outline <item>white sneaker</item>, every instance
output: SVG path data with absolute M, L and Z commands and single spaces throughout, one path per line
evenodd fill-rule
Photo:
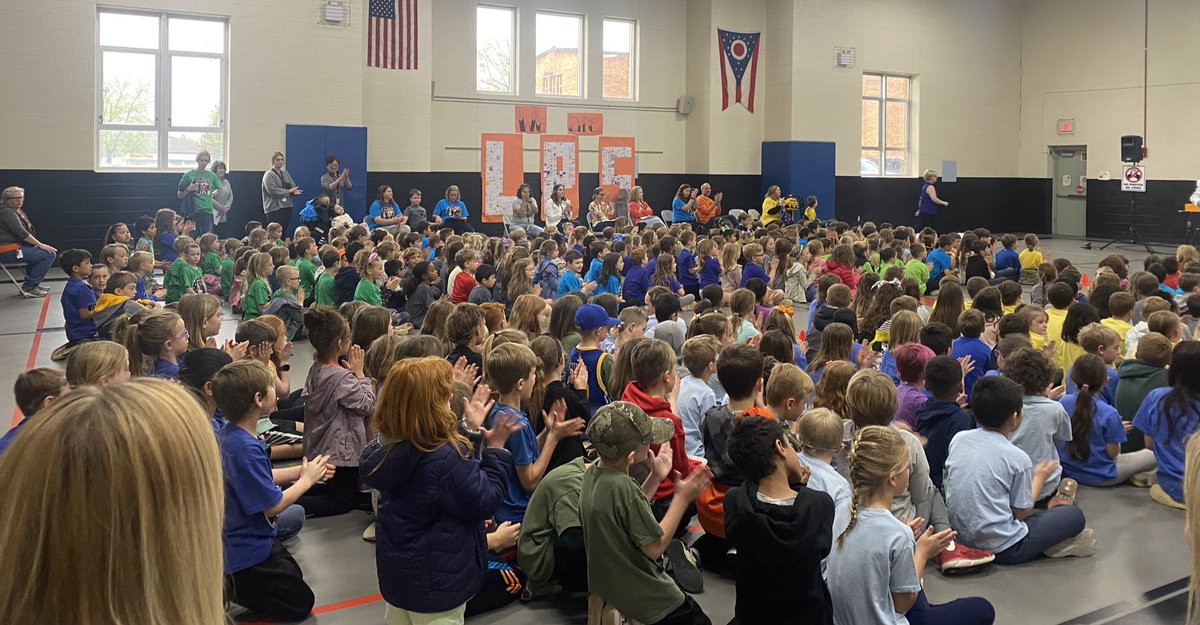
M 1092 529 L 1085 529 L 1076 536 L 1061 542 L 1043 552 L 1045 556 L 1051 558 L 1074 557 L 1087 557 L 1095 554 L 1097 542 Z
M 365 541 L 373 543 L 376 542 L 376 522 L 372 522 L 364 531 L 361 538 Z

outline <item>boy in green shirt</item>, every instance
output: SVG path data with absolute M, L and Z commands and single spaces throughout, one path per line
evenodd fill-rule
M 649 444 L 664 445 L 673 437 L 673 426 L 669 420 L 649 418 L 641 408 L 627 402 L 613 402 L 597 410 L 587 427 L 588 438 L 594 443 L 600 458 L 596 465 L 584 473 L 580 497 L 580 510 L 587 560 L 589 590 L 593 593 L 588 604 L 606 603 L 602 612 L 614 611 L 642 623 L 708 621 L 702 610 L 690 596 L 682 592 L 666 571 L 661 561 L 687 508 L 699 493 L 710 484 L 711 475 L 707 469 L 700 469 L 675 482 L 674 498 L 661 521 L 656 520 L 643 490 L 629 475 L 629 467 L 637 461 L 659 462 L 661 458 L 649 452 Z M 589 604 L 589 612 L 600 606 Z M 668 453 L 661 461 L 670 462 Z
M 297 257 L 295 265 L 299 272 L 299 281 L 300 287 L 306 298 L 310 300 L 313 298 L 315 284 L 318 276 L 313 261 L 317 254 L 317 246 L 314 238 L 304 237 L 294 242 L 293 246 Z M 307 303 L 302 300 L 302 304 Z
M 211 157 L 207 151 L 201 151 L 196 158 L 197 168 L 187 172 L 181 177 L 177 190 L 177 196 L 180 200 L 191 196 L 196 215 L 189 217 L 196 219 L 198 230 L 201 234 L 208 233 L 213 227 L 213 210 L 212 195 L 222 188 L 222 183 L 215 173 L 207 169 Z
M 911 259 L 905 264 L 905 277 L 917 280 L 920 294 L 924 295 L 927 283 L 930 276 L 931 268 L 926 262 L 927 251 L 925 247 L 922 243 L 913 243 L 910 248 Z
M 341 256 L 337 250 L 331 248 L 320 254 L 323 271 L 316 281 L 314 288 L 314 298 L 316 305 L 332 307 L 336 307 L 336 292 L 334 280 L 335 269 L 341 261 Z
M 188 237 L 178 237 L 175 246 L 179 255 L 172 265 L 165 279 L 167 294 L 166 300 L 167 304 L 178 302 L 184 295 L 205 292 L 202 279 L 203 272 L 199 264 L 201 259 L 200 246 Z

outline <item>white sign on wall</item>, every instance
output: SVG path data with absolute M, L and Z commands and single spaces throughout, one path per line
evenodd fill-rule
M 1146 174 L 1144 166 L 1131 164 L 1127 164 L 1123 166 L 1123 172 L 1121 186 L 1121 191 L 1138 192 L 1146 192 Z

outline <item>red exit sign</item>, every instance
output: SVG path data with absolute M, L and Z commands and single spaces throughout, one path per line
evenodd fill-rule
M 1072 135 L 1075 131 L 1075 119 L 1059 119 L 1057 122 L 1057 133 L 1060 135 Z

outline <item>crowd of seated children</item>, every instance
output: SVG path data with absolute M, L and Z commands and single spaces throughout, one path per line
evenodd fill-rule
M 228 447 L 225 551 L 237 569 L 229 600 L 282 621 L 305 618 L 313 595 L 281 542 L 301 529 L 304 517 L 376 510 L 376 524 L 362 535 L 376 539 L 380 585 L 391 621 L 441 616 L 450 623 L 514 600 L 587 590 L 593 615 L 619 613 L 645 623 L 708 622 L 689 593 L 704 588 L 692 551 L 680 538 L 696 515 L 704 567 L 735 578 L 739 619 L 793 622 L 801 612 L 760 600 L 783 591 L 763 570 L 788 570 L 789 589 L 820 622 L 992 621 L 992 607 L 979 598 L 931 606 L 919 587 L 920 568 L 936 559 L 944 572 L 1094 552 L 1096 540 L 1075 505 L 1076 485 L 1154 484 L 1149 496 L 1165 506 L 1184 507 L 1184 443 L 1199 426 L 1198 345 L 1188 324 L 1200 316 L 1200 268 L 1186 246 L 1132 274 L 1121 256 L 1104 258 L 1092 288 L 1069 260 L 1045 258 L 1032 234 L 1018 255 L 1016 237 L 979 230 L 959 235 L 876 224 L 773 224 L 701 233 L 684 224 L 630 223 L 618 218 L 598 233 L 581 226 L 496 237 L 421 224 L 408 236 L 356 225 L 332 227 L 321 247 L 302 226 L 287 242 L 281 224 L 248 224 L 244 241 L 205 235 L 193 243 L 180 216 L 166 208 L 107 239 L 96 266 L 87 250 L 66 250 L 60 261 L 70 277 L 62 302 L 68 338 L 66 381 L 73 387 L 124 383 L 128 377 L 159 376 L 190 385 Z M 291 389 L 291 339 L 306 336 L 316 354 L 302 389 Z M 223 299 L 244 321 L 219 350 Z M 864 566 L 887 555 L 887 576 L 863 576 Z M 444 513 L 435 522 L 411 507 L 415 498 Z M 300 466 L 265 474 L 283 457 L 307 457 Z M 796 305 L 808 304 L 808 324 L 800 332 L 792 318 Z M 28 418 L 54 394 L 21 404 Z M 1028 304 L 1016 280 L 1036 283 Z M 930 311 L 921 303 L 923 292 L 938 293 Z M 165 290 L 154 286 L 154 270 L 163 270 Z M 986 476 L 1007 475 L 1002 489 Z

